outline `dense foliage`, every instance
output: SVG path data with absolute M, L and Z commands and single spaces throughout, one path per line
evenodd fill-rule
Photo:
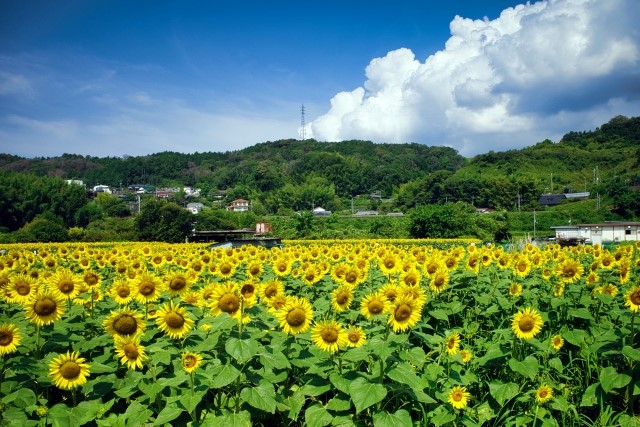
M 375 144 L 365 141 L 347 141 L 336 143 L 288 140 L 262 143 L 236 152 L 186 154 L 167 152 L 138 157 L 127 156 L 102 158 L 65 154 L 61 157 L 28 159 L 6 154 L 0 156 L 0 241 L 58 241 L 65 238 L 54 227 L 42 227 L 43 221 L 61 221 L 65 228 L 77 228 L 68 237 L 72 240 L 96 241 L 101 240 L 159 239 L 182 242 L 188 232 L 185 220 L 180 232 L 136 226 L 130 215 L 141 211 L 141 207 L 153 198 L 153 192 L 137 196 L 125 190 L 130 185 L 144 185 L 147 190 L 171 186 L 178 189 L 168 200 L 181 208 L 191 201 L 200 201 L 207 208 L 199 213 L 196 229 L 245 228 L 260 220 L 276 223 L 283 235 L 294 237 L 368 237 L 373 233 L 388 237 L 434 235 L 417 224 L 413 231 L 403 225 L 405 221 L 376 219 L 350 228 L 341 234 L 336 225 L 344 225 L 335 217 L 321 223 L 324 229 L 304 224 L 305 217 L 295 216 L 319 206 L 345 217 L 360 210 L 375 210 L 381 214 L 444 209 L 424 206 L 456 203 L 497 211 L 481 219 L 464 222 L 465 228 L 440 227 L 441 237 L 449 234 L 499 238 L 532 230 L 534 211 L 543 212 L 538 229 L 547 233 L 551 225 L 609 220 L 637 220 L 640 216 L 640 118 L 616 117 L 596 130 L 588 132 L 569 132 L 558 144 L 547 140 L 521 150 L 485 153 L 466 160 L 451 148 L 409 144 Z M 590 196 L 586 202 L 564 204 L 554 208 L 541 207 L 537 201 L 543 193 L 588 192 Z M 102 194 L 94 199 L 89 199 L 81 185 L 66 185 L 63 179 L 82 179 L 89 188 L 97 184 L 109 185 L 118 191 L 118 197 Z M 239 198 L 251 200 L 251 216 L 223 213 L 230 201 Z M 184 186 L 201 189 L 199 198 L 187 198 Z M 174 224 L 172 220 L 157 224 Z

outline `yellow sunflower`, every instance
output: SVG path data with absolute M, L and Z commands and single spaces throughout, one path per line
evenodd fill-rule
M 564 344 L 564 340 L 562 336 L 558 334 L 555 334 L 551 339 L 551 346 L 557 351 L 561 349 Z
M 400 259 L 395 253 L 389 252 L 379 259 L 379 267 L 382 273 L 386 275 L 392 275 L 398 272 L 400 265 Z
M 159 329 L 167 334 L 173 339 L 179 339 L 184 338 L 191 329 L 194 323 L 194 322 L 189 316 L 185 308 L 173 303 L 173 300 L 159 309 L 156 314 L 155 320 Z
M 531 269 L 531 264 L 528 258 L 524 256 L 519 256 L 512 264 L 512 270 L 517 277 L 524 278 L 530 273 Z
M 189 277 L 186 273 L 180 272 L 176 272 L 167 276 L 166 283 L 166 290 L 170 296 L 180 296 L 189 291 L 191 285 L 191 281 Z
M 56 387 L 66 390 L 70 390 L 87 383 L 87 377 L 90 372 L 90 366 L 85 363 L 85 359 L 79 356 L 79 352 L 68 352 L 65 354 L 61 354 L 55 357 L 49 364 L 49 374 L 53 381 Z
M 414 326 L 421 319 L 423 303 L 409 295 L 399 295 L 394 302 L 390 304 L 388 323 L 396 333 L 403 332 L 409 328 Z
M 402 274 L 400 278 L 400 281 L 404 284 L 408 286 L 417 286 L 419 285 L 421 280 L 421 276 L 419 272 L 414 268 L 410 268 L 410 269 Z
M 584 271 L 584 268 L 580 262 L 571 258 L 567 258 L 562 261 L 556 265 L 556 270 L 555 268 L 556 275 L 563 283 L 568 284 L 572 283 L 580 279 Z
M 315 345 L 319 347 L 322 350 L 331 353 L 335 353 L 340 349 L 344 347 L 348 344 L 348 336 L 339 323 L 333 320 L 326 321 L 322 321 L 315 324 L 311 331 L 311 337 Z
M 21 335 L 20 331 L 16 325 L 9 323 L 0 324 L 0 357 L 14 352 L 16 351 L 18 346 L 21 342 Z
M 149 273 L 143 273 L 136 277 L 134 284 L 134 298 L 141 303 L 148 303 L 157 301 L 162 291 L 162 287 L 160 279 L 154 275 Z
M 82 277 L 83 282 L 89 287 L 100 286 L 102 280 L 101 276 L 97 273 L 93 271 L 89 270 L 90 271 L 85 271 L 85 272 Z
M 291 297 L 281 309 L 277 312 L 276 317 L 285 333 L 293 335 L 306 332 L 310 328 L 313 317 L 313 309 L 309 301 L 303 297 Z
M 388 312 L 389 306 L 389 302 L 384 294 L 380 292 L 376 292 L 365 296 L 361 301 L 361 306 L 360 313 L 368 319 L 370 319 L 375 316 L 384 314 Z
M 339 286 L 334 290 L 332 292 L 332 305 L 333 309 L 337 312 L 343 312 L 349 308 L 353 300 L 353 291 L 351 286 L 343 284 Z
M 454 355 L 458 353 L 459 348 L 461 339 L 460 334 L 456 332 L 452 332 L 446 337 L 445 342 L 445 349 L 448 355 Z
M 257 295 L 258 289 L 256 285 L 253 281 L 248 280 L 243 282 L 239 284 L 238 289 L 239 287 L 239 294 L 242 295 L 244 308 L 250 308 L 254 306 L 257 300 Z
M 227 313 L 230 316 L 240 320 L 242 313 L 242 306 L 243 302 L 236 284 L 233 282 L 226 282 L 228 283 L 220 284 L 215 287 L 210 298 L 210 307 L 213 316 L 217 316 L 223 313 Z
M 543 404 L 547 402 L 553 398 L 553 392 L 552 388 L 547 385 L 541 385 L 536 391 L 536 400 L 539 404 Z
M 126 281 L 120 280 L 116 280 L 109 288 L 108 292 L 111 297 L 117 304 L 121 305 L 125 305 L 130 303 L 133 299 L 133 291 L 130 285 Z
M 143 319 L 142 315 L 130 309 L 125 308 L 118 311 L 112 311 L 110 315 L 103 321 L 103 326 L 110 335 L 123 337 L 135 335 L 142 333 L 146 329 L 146 325 Z
M 183 368 L 186 373 L 191 373 L 201 365 L 203 358 L 201 354 L 190 352 L 186 352 L 182 354 L 182 364 Z
M 116 354 L 120 359 L 121 364 L 125 365 L 130 369 L 134 370 L 137 368 L 142 369 L 144 361 L 148 359 L 148 357 L 145 352 L 145 347 L 140 344 L 141 334 L 124 336 L 114 335 L 114 343 Z
M 454 386 L 450 391 L 448 395 L 448 402 L 456 409 L 464 409 L 467 405 L 471 397 L 470 393 L 467 391 L 466 387 L 462 386 Z
M 347 346 L 355 348 L 363 346 L 366 342 L 366 335 L 362 328 L 357 326 L 351 326 L 346 330 L 347 338 Z
M 436 270 L 431 276 L 429 287 L 436 295 L 445 290 L 449 283 L 450 279 L 449 274 L 449 270 L 441 267 Z
M 272 261 L 271 266 L 273 271 L 277 276 L 282 277 L 287 276 L 291 271 L 292 267 L 292 263 L 287 256 L 278 256 Z
M 6 289 L 9 296 L 9 302 L 20 303 L 24 303 L 31 297 L 37 293 L 39 287 L 36 280 L 29 276 L 24 274 L 18 274 L 10 277 L 9 282 Z
M 264 270 L 263 264 L 262 262 L 257 260 L 250 261 L 247 267 L 247 277 L 250 277 L 256 280 L 258 280 L 262 274 Z
M 510 284 L 508 291 L 509 295 L 515 297 L 521 295 L 523 288 L 521 284 L 519 283 L 514 282 Z
M 512 325 L 512 329 L 516 336 L 521 339 L 531 339 L 541 331 L 543 324 L 543 320 L 540 314 L 537 310 L 530 308 L 526 308 L 520 311 L 513 316 Z
M 51 291 L 46 291 L 42 292 L 39 292 L 29 298 L 24 304 L 24 308 L 26 313 L 26 317 L 38 326 L 45 326 L 50 324 L 61 318 L 66 310 L 66 301 Z
M 71 299 L 77 297 L 81 289 L 81 279 L 68 269 L 60 269 L 48 278 L 47 282 L 51 290 L 60 296 Z
M 464 363 L 468 363 L 473 357 L 473 353 L 469 350 L 465 349 L 461 349 L 459 353 L 463 362 Z
M 237 269 L 237 264 L 231 259 L 226 259 L 217 264 L 216 274 L 220 277 L 224 279 L 228 279 L 232 277 L 235 273 Z M 213 262 L 212 265 L 216 265 Z
M 632 312 L 637 312 L 640 307 L 640 286 L 634 286 L 626 292 L 624 296 L 625 302 L 625 306 L 629 307 Z

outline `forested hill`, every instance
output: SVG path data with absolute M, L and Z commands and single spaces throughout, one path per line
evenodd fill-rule
M 261 192 L 277 189 L 288 183 L 296 185 L 301 184 L 312 178 L 321 178 L 334 186 L 338 195 L 353 195 L 379 191 L 389 195 L 401 184 L 417 177 L 439 170 L 454 172 L 465 164 L 465 159 L 454 150 L 446 147 L 431 147 L 420 144 L 376 144 L 366 141 L 345 141 L 337 143 L 323 143 L 312 140 L 283 140 L 263 143 L 238 151 L 223 153 L 206 153 L 184 154 L 173 152 L 164 152 L 146 156 L 120 158 L 116 157 L 101 158 L 67 154 L 59 157 L 27 159 L 9 155 L 0 155 L 0 168 L 39 175 L 59 176 L 68 179 L 82 179 L 89 186 L 101 184 L 117 187 L 135 184 L 150 184 L 155 186 L 178 185 L 195 185 L 212 190 L 223 190 L 242 185 Z
M 309 189 L 331 186 L 334 195 L 346 201 L 355 195 L 380 191 L 383 197 L 396 196 L 398 207 L 410 208 L 418 204 L 463 200 L 482 206 L 512 209 L 516 194 L 520 194 L 524 203 L 535 203 L 542 192 L 586 191 L 615 178 L 631 184 L 640 184 L 640 117 L 630 118 L 618 116 L 594 131 L 568 133 L 557 143 L 547 140 L 523 149 L 486 153 L 468 159 L 461 156 L 452 148 L 427 146 L 420 144 L 376 144 L 366 141 L 346 141 L 333 143 L 291 140 L 267 142 L 234 152 L 185 154 L 173 152 L 164 152 L 146 156 L 103 158 L 66 154 L 59 157 L 27 159 L 7 154 L 0 155 L 0 169 L 42 176 L 56 176 L 68 179 L 81 179 L 89 186 L 100 184 L 117 187 L 135 184 L 147 184 L 155 186 L 196 186 L 205 192 L 228 191 L 230 195 L 248 196 L 266 201 L 266 194 L 277 192 L 290 195 L 293 200 Z

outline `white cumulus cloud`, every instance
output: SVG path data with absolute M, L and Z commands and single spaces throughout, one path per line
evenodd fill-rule
M 373 59 L 366 68 L 366 80 L 362 87 L 333 96 L 329 111 L 309 124 L 313 137 L 319 140 L 369 139 L 378 142 L 414 142 L 452 146 L 465 155 L 530 145 L 545 138 L 556 138 L 571 130 L 592 129 L 618 114 L 635 115 L 640 114 L 640 33 L 637 29 L 640 7 L 636 0 L 549 0 L 505 9 L 496 20 L 474 20 L 456 16 L 450 24 L 451 35 L 444 48 L 420 62 L 407 47 L 387 53 L 386 57 Z

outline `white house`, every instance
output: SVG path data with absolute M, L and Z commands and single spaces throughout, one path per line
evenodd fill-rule
M 204 207 L 204 205 L 202 203 L 198 202 L 193 202 L 191 203 L 187 203 L 186 208 L 186 209 L 190 211 L 194 214 L 198 214 Z
M 576 239 L 585 241 L 585 243 L 593 244 L 614 243 L 626 241 L 640 241 L 640 222 L 603 222 L 605 223 L 582 224 L 550 227 L 555 230 L 556 240 Z
M 249 209 L 250 203 L 248 200 L 244 199 L 236 199 L 231 202 L 229 206 L 227 206 L 226 210 L 231 211 L 237 212 L 241 212 L 248 211 Z

